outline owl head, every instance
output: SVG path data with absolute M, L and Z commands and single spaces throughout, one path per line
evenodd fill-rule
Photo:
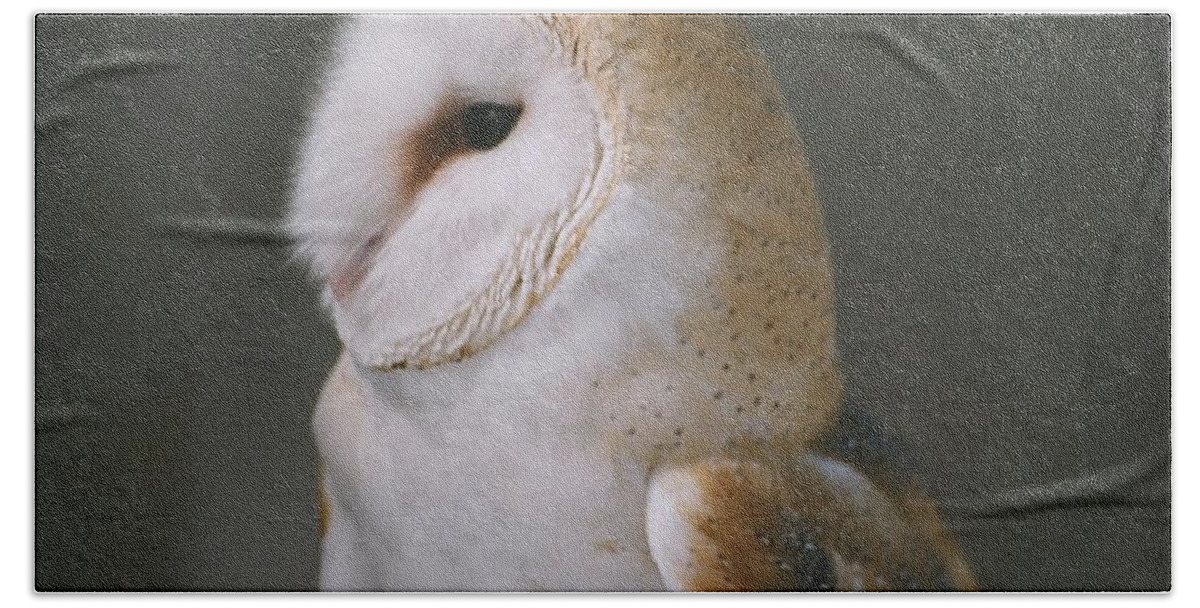
M 383 371 L 434 366 L 463 359 L 492 346 L 549 305 L 572 308 L 590 324 L 609 324 L 627 345 L 646 342 L 639 324 L 653 326 L 654 346 L 640 349 L 646 364 L 673 375 L 697 378 L 692 399 L 712 401 L 710 426 L 738 434 L 749 428 L 806 439 L 818 433 L 835 411 L 841 388 L 833 353 L 832 282 L 822 218 L 791 117 L 765 62 L 738 20 L 704 15 L 442 16 L 358 16 L 344 27 L 303 148 L 289 226 L 324 288 L 340 336 L 356 363 Z M 612 301 L 604 310 L 590 310 L 596 297 Z M 562 284 L 578 287 L 565 304 Z M 572 331 L 543 334 L 546 343 Z M 612 355 L 629 362 L 631 353 Z
M 597 53 L 547 17 L 427 16 L 360 16 L 344 28 L 301 155 L 295 196 L 288 223 L 301 251 L 321 281 L 340 334 L 357 360 L 378 368 L 423 367 L 456 360 L 484 347 L 518 323 L 565 271 L 588 226 L 605 203 L 621 159 L 614 103 L 596 76 Z

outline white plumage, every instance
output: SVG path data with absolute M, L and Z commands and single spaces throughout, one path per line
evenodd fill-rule
M 809 451 L 835 415 L 841 393 L 833 347 L 832 284 L 822 220 L 795 132 L 769 73 L 736 21 L 710 16 L 367 16 L 351 19 L 344 31 L 304 147 L 290 223 L 302 253 L 327 287 L 327 300 L 346 349 L 317 407 L 314 425 L 323 463 L 327 517 L 321 584 L 325 589 L 557 590 L 970 587 L 970 573 L 927 499 L 885 491 L 845 465 Z

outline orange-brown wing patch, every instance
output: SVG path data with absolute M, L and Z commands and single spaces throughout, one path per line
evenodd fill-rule
M 844 464 L 814 456 L 803 456 L 783 466 L 755 462 L 717 461 L 688 468 L 701 499 L 686 514 L 692 530 L 685 575 L 679 577 L 680 586 L 691 591 L 800 591 L 971 590 L 976 586 L 964 559 L 930 501 L 915 490 L 897 500 Z
M 836 582 L 831 560 L 817 543 L 808 525 L 793 516 L 782 502 L 781 484 L 769 468 L 755 464 L 724 461 L 692 469 L 704 500 L 703 506 L 690 512 L 691 525 L 697 534 L 689 550 L 691 558 L 684 588 L 699 591 L 747 591 L 830 590 Z

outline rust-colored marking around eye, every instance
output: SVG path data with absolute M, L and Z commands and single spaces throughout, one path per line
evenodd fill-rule
M 461 116 L 465 103 L 455 98 L 447 98 L 441 102 L 430 119 L 415 129 L 401 133 L 394 147 L 391 165 L 393 177 L 395 181 L 393 201 L 382 226 L 368 237 L 343 259 L 334 272 L 330 280 L 331 291 L 336 300 L 344 302 L 356 292 L 372 265 L 380 247 L 392 233 L 412 212 L 416 196 L 433 178 L 441 167 L 470 150 L 462 136 Z
M 412 204 L 416 196 L 435 175 L 439 169 L 455 158 L 469 151 L 462 134 L 461 116 L 466 103 L 456 98 L 447 98 L 442 101 L 430 119 L 418 128 L 403 134 L 395 150 L 396 184 L 395 205 L 392 216 L 396 221 L 400 221 L 410 213 Z
M 400 133 L 392 151 L 391 168 L 394 180 L 392 204 L 382 221 L 382 226 L 354 248 L 337 266 L 330 281 L 333 297 L 339 301 L 344 301 L 355 293 L 368 273 L 381 246 L 396 228 L 411 215 L 417 196 L 441 169 L 458 157 L 474 151 L 482 152 L 492 149 L 506 138 L 522 111 L 521 104 L 486 102 L 469 103 L 458 97 L 446 97 L 438 105 L 429 120 L 413 129 Z

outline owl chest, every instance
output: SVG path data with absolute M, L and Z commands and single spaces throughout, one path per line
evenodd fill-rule
M 446 389 L 410 396 L 402 408 L 368 405 L 352 449 L 328 457 L 335 504 L 331 528 L 326 539 L 324 578 L 326 587 L 450 590 L 567 589 L 653 589 L 662 585 L 645 541 L 646 466 L 578 441 L 556 427 L 553 416 L 540 416 L 520 405 L 528 396 L 499 391 L 455 404 L 434 396 L 452 393 Z
M 601 256 L 603 264 L 585 251 L 553 294 L 527 320 L 494 345 L 461 362 L 382 375 L 359 367 L 363 396 L 348 411 L 318 410 L 316 431 L 329 478 L 334 507 L 321 570 L 325 588 L 484 590 L 613 590 L 660 589 L 663 584 L 645 538 L 646 496 L 652 446 L 686 441 L 698 429 L 682 423 L 679 403 L 662 398 L 663 387 L 687 385 L 664 346 L 679 343 L 671 320 L 680 304 L 672 292 L 655 290 L 653 299 L 625 279 L 650 273 L 636 265 L 663 257 Z M 635 265 L 626 269 L 614 260 Z

